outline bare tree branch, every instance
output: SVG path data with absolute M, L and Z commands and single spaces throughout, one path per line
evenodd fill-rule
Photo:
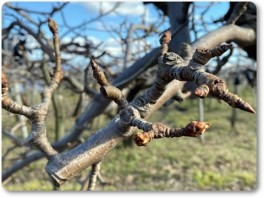
M 68 153 L 74 156 L 81 156 L 81 159 L 85 161 L 85 166 L 88 166 L 97 162 L 104 158 L 104 157 L 112 148 L 126 137 L 132 134 L 128 129 L 130 128 L 126 125 L 123 125 L 117 116 L 108 126 L 101 130 L 87 142 L 81 146 L 84 149 L 89 151 L 84 153 L 79 153 L 75 150 Z M 235 41 L 243 45 L 249 45 L 255 42 L 256 38 L 255 30 L 248 27 L 241 27 L 234 25 L 226 25 L 200 39 L 192 45 L 194 51 L 199 46 L 205 46 L 208 48 L 214 47 L 226 41 Z M 80 118 L 66 136 L 56 143 L 58 147 L 62 148 L 66 140 L 72 140 L 81 133 L 82 126 L 91 119 L 94 115 L 99 114 L 102 109 L 108 104 L 108 100 L 98 96 L 95 99 L 96 103 L 91 104 L 99 104 L 91 108 L 87 108 L 87 110 Z M 121 87 L 127 83 L 136 75 L 142 71 L 142 70 L 151 65 L 150 63 L 156 62 L 160 49 L 156 48 L 146 56 L 127 70 L 114 81 L 113 85 L 118 85 Z M 176 84 L 174 79 L 170 84 L 167 85 L 166 89 L 159 99 L 157 99 L 156 103 L 151 106 L 147 115 L 150 115 L 153 110 L 159 108 L 164 103 L 165 99 L 171 97 L 174 90 L 172 86 L 180 83 L 178 81 Z M 62 167 L 52 167 L 59 162 L 68 159 L 67 154 L 59 156 L 60 159 L 53 159 L 53 162 L 49 164 L 50 174 L 54 175 L 55 180 L 63 180 L 63 182 L 69 177 L 68 175 L 58 178 L 55 175 L 56 171 L 62 171 L 63 175 L 67 169 L 59 169 Z M 31 161 L 42 156 L 38 151 L 37 153 L 16 164 L 16 167 L 22 167 Z M 83 159 L 87 156 L 93 156 L 96 150 L 103 153 L 100 159 L 92 157 L 88 162 Z M 15 171 L 14 167 L 10 167 L 7 171 L 11 175 Z M 98 143 L 99 146 L 93 145 L 94 141 Z M 76 173 L 81 170 L 73 168 Z M 74 162 L 74 157 L 68 161 Z M 111 132 L 104 132 L 111 129 Z M 92 109 L 97 111 L 91 111 Z
M 57 153 L 52 147 L 49 142 L 46 135 L 46 118 L 49 106 L 51 100 L 52 94 L 58 86 L 62 78 L 61 60 L 60 53 L 59 44 L 59 40 L 56 23 L 51 19 L 49 19 L 49 26 L 50 30 L 53 34 L 54 47 L 56 60 L 56 65 L 54 73 L 52 77 L 51 81 L 47 87 L 45 87 L 41 95 L 42 97 L 42 102 L 39 104 L 32 107 L 27 107 L 20 105 L 13 101 L 8 97 L 8 92 L 7 81 L 3 72 L 2 77 L 2 107 L 5 109 L 17 114 L 24 115 L 30 119 L 32 123 L 32 130 L 29 135 L 28 140 L 40 150 L 49 159 Z
M 241 2 L 237 3 L 229 19 L 228 18 L 227 24 L 235 24 L 238 19 L 243 15 L 241 14 L 244 14 L 247 9 L 248 2 Z

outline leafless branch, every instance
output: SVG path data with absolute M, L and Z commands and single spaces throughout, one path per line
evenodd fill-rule
M 247 9 L 248 2 L 241 2 L 237 3 L 229 19 L 228 18 L 227 24 L 235 24 L 238 19 L 243 15 L 241 14 L 244 14 Z
M 55 160 L 55 158 L 50 161 L 48 166 L 49 170 L 48 171 L 60 185 L 61 184 L 71 177 L 64 172 L 62 172 L 68 168 L 67 164 L 62 163 L 60 167 L 57 167 L 58 163 L 68 160 L 71 164 L 69 166 L 74 173 L 78 173 L 81 170 L 74 166 L 80 161 L 85 163 L 84 167 L 87 167 L 98 162 L 117 144 L 125 138 L 132 135 L 129 124 L 121 120 L 120 117 L 116 117 L 108 125 L 93 136 L 86 142 L 77 148 L 67 153 L 59 155 Z M 214 47 L 225 41 L 236 41 L 241 44 L 249 45 L 254 42 L 256 38 L 255 31 L 251 28 L 243 27 L 239 27 L 235 25 L 228 25 L 213 32 L 202 38 L 192 45 L 194 51 L 199 46 L 205 46 L 208 48 Z M 107 105 L 110 102 L 101 98 L 101 96 L 97 95 L 94 100 L 94 105 L 90 110 L 88 109 L 84 114 L 80 116 L 76 123 L 72 128 L 67 135 L 55 144 L 58 148 L 62 148 L 66 140 L 72 141 L 74 136 L 78 136 L 81 132 L 81 129 L 83 125 L 101 112 Z M 113 86 L 123 87 L 126 84 L 143 70 L 157 62 L 157 58 L 160 51 L 158 47 L 144 57 L 138 62 L 134 64 L 129 68 L 112 83 Z M 166 90 L 154 96 L 154 100 L 151 94 L 146 94 L 149 98 L 145 104 L 138 105 L 139 112 L 141 107 L 145 108 L 150 102 L 151 104 L 146 115 L 148 115 L 156 109 L 163 104 L 165 98 L 172 97 L 169 91 L 173 92 L 172 86 L 180 83 L 176 83 L 171 76 L 176 75 L 171 71 L 171 75 L 168 79 Z M 17 163 L 5 172 L 5 176 L 3 178 L 13 173 L 17 167 L 22 167 L 31 161 L 38 159 L 43 155 L 39 151 L 27 157 L 24 161 Z M 97 151 L 103 153 L 100 159 L 92 157 L 87 161 L 87 156 L 93 156 Z M 78 149 L 81 147 L 89 152 L 83 153 Z M 98 140 L 99 147 L 93 144 L 93 143 Z M 188 79 L 190 77 L 182 78 L 179 79 L 184 80 Z M 69 159 L 67 155 L 74 156 Z M 105 132 L 111 128 L 111 132 Z M 76 155 L 81 158 L 75 159 Z M 221 81 L 214 81 L 217 82 L 223 84 Z M 92 109 L 96 112 L 91 113 Z M 184 67 L 189 65 L 180 65 Z M 154 85 L 159 87 L 159 84 Z M 213 87 L 211 90 L 214 93 Z M 174 60 L 167 60 L 173 62 Z M 61 177 L 57 175 L 63 175 Z M 169 55 L 167 58 L 170 59 Z M 198 78 L 198 73 L 196 77 Z

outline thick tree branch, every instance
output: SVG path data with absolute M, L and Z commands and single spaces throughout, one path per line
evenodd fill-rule
M 196 48 L 202 47 L 206 47 L 208 49 L 213 48 L 225 42 L 231 42 L 231 41 L 236 43 L 240 46 L 243 47 L 253 45 L 256 43 L 256 30 L 251 27 L 247 26 L 239 26 L 231 24 L 230 25 L 226 25 L 216 30 L 211 32 L 204 36 L 199 39 L 192 44 L 191 44 L 193 52 L 197 49 Z

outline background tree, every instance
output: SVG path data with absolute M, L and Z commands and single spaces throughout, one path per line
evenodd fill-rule
M 25 124 L 21 121 L 17 124 L 3 122 L 3 135 L 14 142 L 14 146 L 6 148 L 2 159 L 5 163 L 2 178 L 7 184 L 15 178 L 14 173 L 45 155 L 49 161 L 46 169 L 57 185 L 62 184 L 83 169 L 92 166 L 91 173 L 84 180 L 80 177 L 82 189 L 93 189 L 98 174 L 101 160 L 120 142 L 132 135 L 131 125 L 143 130 L 148 133 L 139 134 L 136 139 L 138 144 L 144 144 L 153 138 L 167 136 L 198 135 L 208 127 L 207 123 L 192 122 L 180 130 L 172 130 L 163 125 L 146 121 L 149 117 L 171 98 L 181 101 L 192 94 L 204 98 L 209 92 L 215 97 L 226 102 L 232 106 L 254 113 L 254 109 L 238 97 L 229 93 L 221 79 L 207 73 L 219 74 L 223 66 L 232 63 L 231 57 L 243 55 L 245 50 L 251 58 L 255 59 L 254 50 L 256 51 L 256 9 L 253 3 L 243 3 L 231 4 L 229 11 L 223 14 L 223 18 L 213 21 L 219 24 L 215 30 L 208 30 L 208 23 L 203 17 L 214 4 L 206 4 L 199 19 L 195 20 L 195 11 L 200 5 L 193 3 L 174 2 L 169 3 L 153 3 L 163 12 L 157 20 L 151 23 L 146 23 L 144 14 L 139 24 L 133 24 L 126 19 L 117 28 L 105 23 L 103 18 L 122 9 L 122 3 L 114 3 L 109 10 L 105 11 L 102 5 L 97 16 L 74 26 L 68 24 L 63 10 L 68 7 L 69 3 L 61 3 L 56 5 L 48 12 L 31 10 L 19 7 L 12 3 L 6 3 L 3 8 L 3 18 L 9 22 L 2 30 L 3 43 L 7 42 L 16 35 L 20 35 L 18 44 L 12 48 L 21 54 L 17 60 L 13 57 L 18 55 L 13 53 L 4 46 L 3 53 L 3 73 L 7 75 L 2 77 L 2 106 L 11 112 L 24 115 L 32 121 L 32 132 L 27 140 L 13 133 Z M 105 49 L 104 42 L 94 43 L 83 33 L 95 21 L 99 21 L 106 31 L 113 36 L 114 43 L 120 46 L 121 51 L 117 56 Z M 12 88 L 14 83 L 23 87 L 21 91 L 22 104 L 12 103 L 7 95 L 8 87 Z M 147 42 L 149 38 L 163 34 L 168 28 L 172 34 L 171 41 L 167 41 L 170 36 L 162 37 L 161 46 L 152 46 Z M 54 83 L 58 85 L 61 74 L 61 65 L 64 73 L 60 88 L 51 96 L 45 88 L 41 98 L 36 98 L 36 93 L 48 84 L 48 90 L 55 90 Z M 48 111 L 49 104 L 45 101 L 52 99 L 54 118 L 54 127 L 45 124 L 50 122 Z M 214 59 L 205 66 L 206 70 L 198 68 L 195 75 L 189 68 L 205 65 L 213 57 L 218 57 L 227 50 L 231 51 L 226 56 Z M 38 44 L 27 50 L 26 41 L 20 37 L 25 35 L 36 40 Z M 59 33 L 55 25 L 50 18 L 57 15 L 61 17 L 63 24 L 58 26 Z M 175 68 L 170 74 L 168 67 L 162 68 L 162 64 L 186 66 L 184 70 Z M 33 54 L 40 53 L 40 59 L 30 60 L 24 53 L 28 51 Z M 168 50 L 179 54 L 182 58 L 169 54 L 166 60 L 158 62 L 158 57 L 165 57 Z M 43 30 L 49 20 L 54 42 L 52 45 L 50 34 Z M 104 122 L 108 118 L 113 120 L 105 127 L 98 124 L 100 119 Z M 205 52 L 201 51 L 195 52 L 197 47 L 204 47 L 216 50 Z M 72 61 L 73 57 L 80 57 L 83 64 L 76 68 L 77 61 Z M 228 50 L 232 45 L 223 45 L 217 48 L 222 42 L 233 42 L 233 50 Z M 254 66 L 254 61 L 243 57 L 243 61 Z M 103 128 L 93 135 L 82 133 L 86 131 L 93 131 Z M 78 94 L 70 104 L 67 98 L 72 97 L 72 93 Z M 17 152 L 18 160 L 14 163 L 9 163 Z M 29 139 L 39 150 L 33 151 L 32 144 L 28 144 Z M 38 118 L 39 111 L 44 112 L 45 117 Z M 99 69 L 98 64 L 104 71 L 106 78 L 101 78 L 103 73 Z M 99 85 L 92 77 L 91 66 Z M 26 89 L 36 88 L 28 95 Z M 196 79 L 196 84 L 184 83 Z M 252 79 L 254 82 L 254 67 L 250 68 L 253 72 Z M 34 18 L 34 14 L 40 16 L 38 21 Z M 76 163 L 84 164 L 75 169 Z M 54 69 L 50 69 L 46 64 L 53 65 Z M 198 58 L 192 57 L 192 53 L 197 54 Z M 46 128 L 49 136 L 55 136 L 46 138 Z M 159 67 L 158 74 L 155 81 L 155 75 Z M 83 138 L 88 138 L 87 142 L 83 142 Z M 201 32 L 208 32 L 201 37 Z M 32 136 L 36 132 L 41 135 Z M 190 41 L 193 34 L 194 42 Z M 139 48 L 133 48 L 137 43 Z M 118 113 L 121 119 L 117 121 Z M 64 150 L 63 154 L 56 154 Z M 98 178 L 104 183 L 102 177 Z M 62 34 L 59 29 L 64 29 Z M 66 35 L 70 35 L 70 41 Z M 54 135 L 50 133 L 54 129 Z M 112 100 L 119 105 L 113 104 Z M 91 156 L 86 159 L 85 155 Z

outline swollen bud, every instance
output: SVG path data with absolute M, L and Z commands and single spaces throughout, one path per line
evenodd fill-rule
M 56 23 L 52 18 L 48 18 L 48 26 L 50 30 L 53 34 L 57 33 L 58 29 L 58 27 Z

